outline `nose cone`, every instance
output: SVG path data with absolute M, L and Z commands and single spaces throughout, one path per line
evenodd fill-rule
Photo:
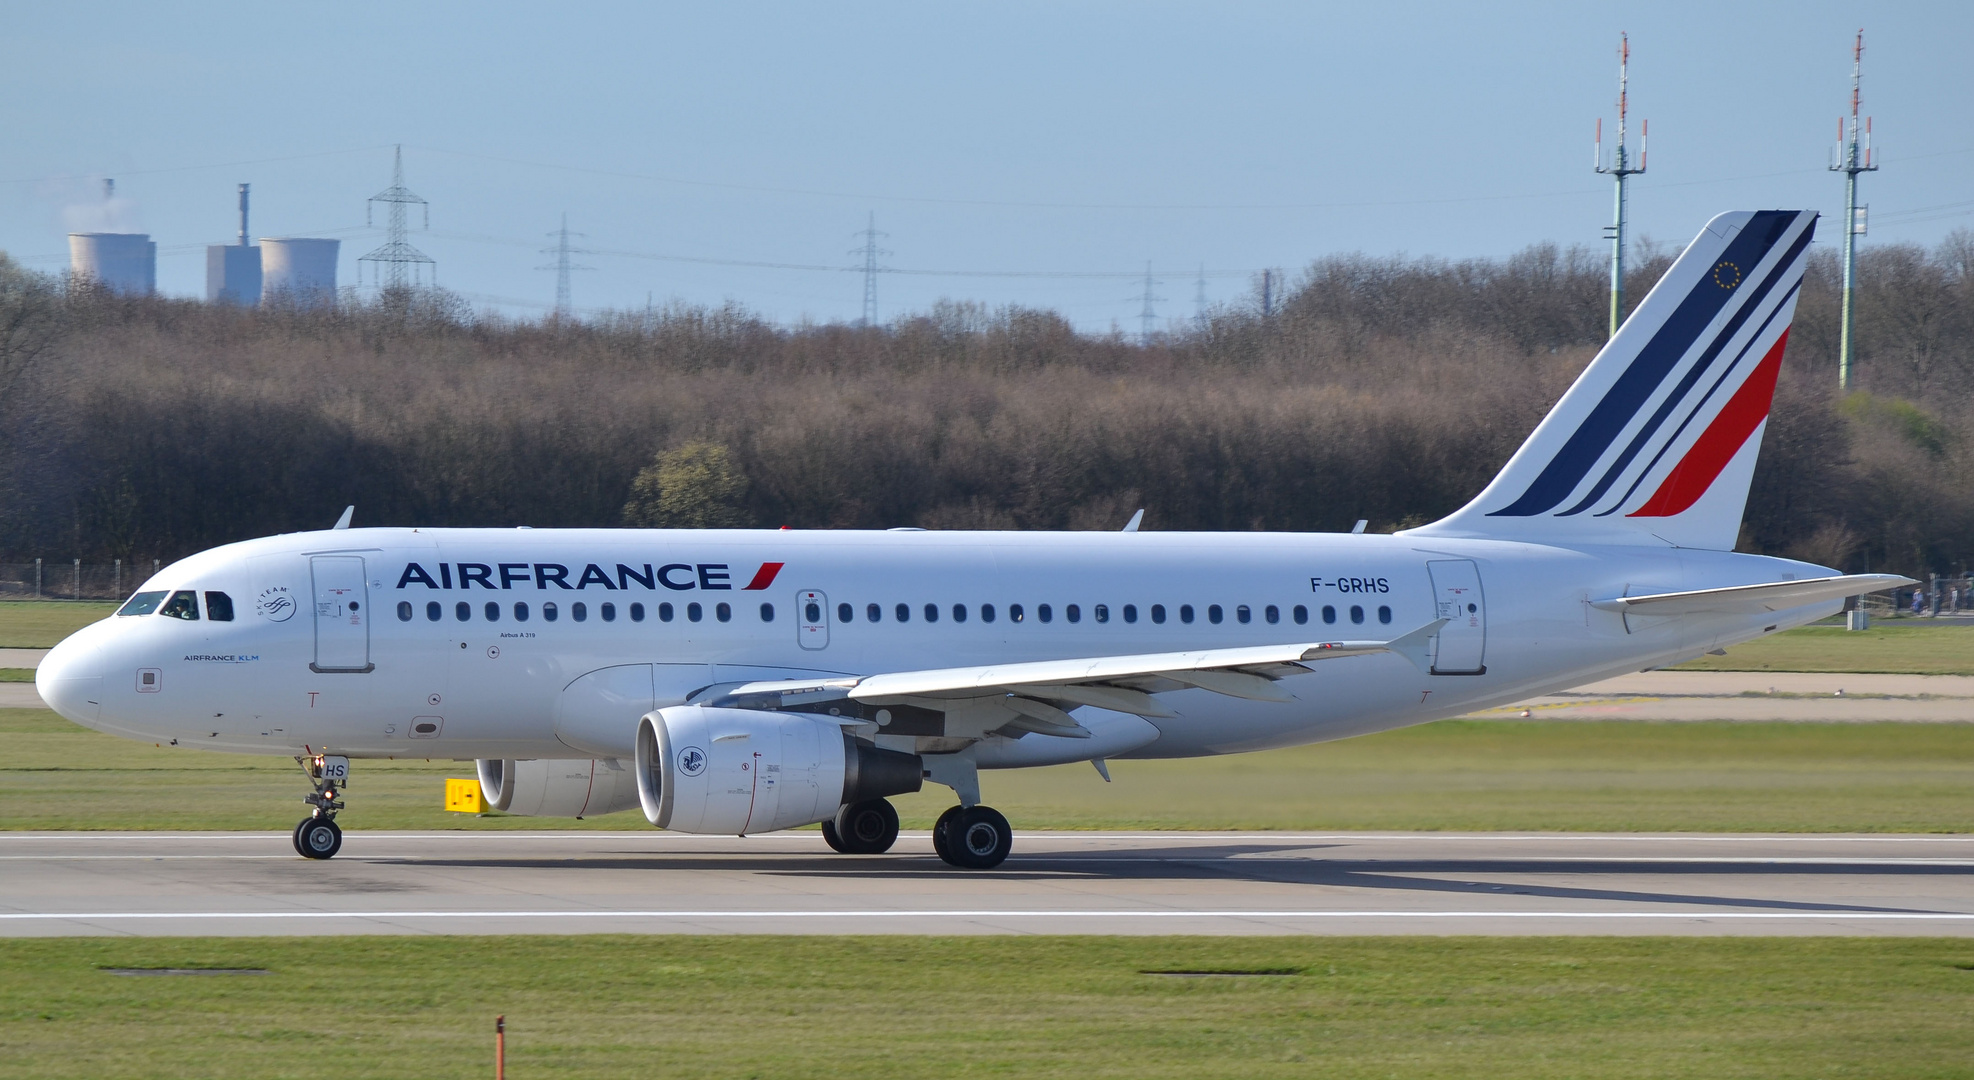
M 36 669 L 35 687 L 42 700 L 64 717 L 77 723 L 88 725 L 100 718 L 104 681 L 99 647 L 83 634 L 74 635 L 60 643 L 46 655 Z

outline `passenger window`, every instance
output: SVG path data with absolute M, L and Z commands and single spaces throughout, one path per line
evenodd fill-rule
M 1151 617 L 1153 624 L 1163 624 L 1166 619 L 1166 611 L 1163 605 L 1157 604 L 1153 604 L 1150 610 Z
M 982 604 L 980 610 L 980 612 L 983 622 L 990 623 L 995 622 L 996 614 L 994 606 L 990 604 Z
M 487 602 L 484 606 L 484 612 L 486 621 L 490 622 L 498 622 L 500 615 L 500 608 L 498 603 L 494 602 Z
M 1107 623 L 1109 620 L 1109 610 L 1107 605 L 1099 604 L 1093 608 L 1093 615 L 1097 623 Z
M 730 604 L 725 602 L 718 602 L 715 607 L 715 616 L 718 621 L 724 623 L 731 621 L 732 611 Z M 642 613 L 634 610 L 634 617 Z
M 1302 625 L 1308 623 L 1309 613 L 1307 607 L 1302 605 L 1296 605 L 1292 613 L 1294 622 L 1298 625 Z
M 602 621 L 607 622 L 613 622 L 616 617 L 616 608 L 614 603 L 608 602 L 600 603 L 599 610 L 599 614 Z
M 187 590 L 174 593 L 161 609 L 159 613 L 165 616 L 194 622 L 199 619 L 195 592 Z
M 1250 608 L 1246 605 L 1239 605 L 1236 609 L 1236 618 L 1239 623 L 1244 624 L 1251 623 L 1252 615 Z
M 924 617 L 926 622 L 931 623 L 937 623 L 939 616 L 939 612 L 938 607 L 934 604 L 928 603 L 924 605 Z
M 658 616 L 661 622 L 671 623 L 674 620 L 675 610 L 672 604 L 668 602 L 661 602 L 658 606 Z
M 1390 607 L 1381 605 L 1378 609 L 1378 619 L 1381 624 L 1389 624 L 1392 620 L 1392 612 Z
M 952 610 L 952 616 L 954 621 L 958 623 L 965 623 L 967 616 L 967 610 L 965 605 L 961 604 L 954 604 Z
M 1337 620 L 1337 616 L 1336 609 L 1331 605 L 1325 605 L 1322 609 L 1322 619 L 1325 624 L 1334 624 Z
M 559 611 L 556 603 L 552 602 L 543 602 L 541 606 L 541 614 L 544 620 L 548 622 L 553 622 L 557 621 L 559 615 Z
M 1079 606 L 1075 604 L 1070 604 L 1065 606 L 1065 616 L 1068 622 L 1075 624 L 1080 622 L 1081 612 Z
M 1365 615 L 1364 610 L 1360 605 L 1353 605 L 1350 609 L 1350 619 L 1353 624 L 1360 624 L 1364 622 Z
M 1274 605 L 1267 605 L 1264 610 L 1264 618 L 1267 623 L 1272 624 L 1277 624 L 1280 620 L 1280 611 L 1278 607 Z
M 805 608 L 805 617 L 807 621 L 812 624 L 817 624 L 821 623 L 823 617 L 820 605 L 814 602 L 808 602 Z
M 1122 609 L 1123 620 L 1128 624 L 1135 624 L 1138 617 L 1138 612 L 1134 604 L 1125 604 Z
M 413 605 L 408 601 L 400 601 L 397 606 L 397 614 L 400 621 L 405 622 L 411 621 L 413 617 Z
M 168 593 L 162 591 L 142 592 L 133 595 L 116 613 L 120 616 L 140 616 L 154 613 Z
M 471 616 L 471 608 L 469 603 L 463 601 L 456 603 L 455 610 L 456 620 L 463 623 L 469 621 Z
M 1208 609 L 1208 619 L 1211 624 L 1218 625 L 1223 621 L 1223 610 L 1220 605 L 1210 605 Z
M 694 623 L 702 622 L 703 618 L 703 608 L 701 604 L 697 602 L 689 602 L 686 607 L 686 612 L 688 620 Z
M 1194 621 L 1194 612 L 1192 606 L 1188 604 L 1180 606 L 1180 616 L 1182 623 L 1189 624 Z
M 437 622 L 441 620 L 443 613 L 442 605 L 436 601 L 431 601 L 426 604 L 426 616 L 429 622 Z
M 910 605 L 903 603 L 899 603 L 895 605 L 894 614 L 896 621 L 903 623 L 909 622 L 911 612 Z
M 875 603 L 871 603 L 867 605 L 866 612 L 867 621 L 874 623 L 880 622 L 882 617 L 882 611 L 881 606 Z
M 1053 617 L 1053 612 L 1050 604 L 1039 604 L 1037 610 L 1037 614 L 1040 621 L 1046 624 L 1051 622 Z
M 234 604 L 229 595 L 223 592 L 207 591 L 205 596 L 207 619 L 213 621 L 234 621 Z
M 1009 617 L 1012 622 L 1024 622 L 1025 612 L 1023 605 L 1017 604 L 1011 604 L 1009 607 Z
M 770 623 L 774 621 L 775 617 L 775 609 L 773 604 L 764 602 L 760 605 L 759 612 L 761 621 L 765 623 Z
M 853 620 L 853 607 L 848 603 L 839 603 L 836 611 L 837 621 L 841 624 L 850 624 Z
M 571 614 L 573 620 L 580 623 L 586 621 L 587 615 L 587 608 L 584 602 L 578 601 L 571 604 Z
M 529 605 L 525 602 L 516 602 L 514 605 L 514 617 L 517 622 L 527 622 L 530 616 L 530 612 Z
M 633 622 L 640 622 L 644 621 L 646 612 L 644 606 L 641 602 L 634 602 L 629 605 L 629 614 Z

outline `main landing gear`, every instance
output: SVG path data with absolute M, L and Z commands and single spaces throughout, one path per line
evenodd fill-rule
M 302 766 L 314 790 L 303 800 L 313 808 L 312 813 L 295 827 L 292 838 L 296 852 L 308 859 L 325 860 L 337 855 L 342 841 L 342 831 L 335 821 L 335 814 L 346 807 L 340 798 L 339 784 L 346 784 L 348 773 L 348 759 L 344 757 L 319 755 L 312 758 L 297 757 L 295 761 Z
M 843 806 L 833 821 L 824 821 L 821 826 L 823 837 L 833 850 L 847 854 L 878 854 L 889 850 L 896 841 L 899 831 L 899 817 L 888 800 L 880 798 Z
M 969 807 L 957 806 L 948 809 L 935 823 L 932 834 L 935 850 L 944 861 L 953 866 L 970 869 L 991 869 L 1007 859 L 1012 847 L 1012 830 L 1006 818 L 991 807 L 974 805 Z

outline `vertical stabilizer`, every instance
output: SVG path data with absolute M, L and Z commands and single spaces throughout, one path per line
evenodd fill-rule
M 1811 211 L 1743 211 L 1723 214 L 1710 221 L 1485 490 L 1462 510 L 1408 535 L 1485 537 L 1583 544 L 1656 544 L 1731 551 L 1736 541 L 1817 217 Z

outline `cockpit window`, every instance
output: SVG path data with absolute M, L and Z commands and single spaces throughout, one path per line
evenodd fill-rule
M 214 621 L 234 621 L 234 604 L 229 595 L 223 592 L 207 591 L 205 595 L 206 613 L 208 619 Z
M 195 622 L 199 617 L 195 593 L 190 590 L 183 590 L 174 593 L 159 611 L 161 615 Z
M 149 615 L 156 611 L 168 593 L 164 591 L 136 592 L 116 613 L 120 616 L 134 616 Z

